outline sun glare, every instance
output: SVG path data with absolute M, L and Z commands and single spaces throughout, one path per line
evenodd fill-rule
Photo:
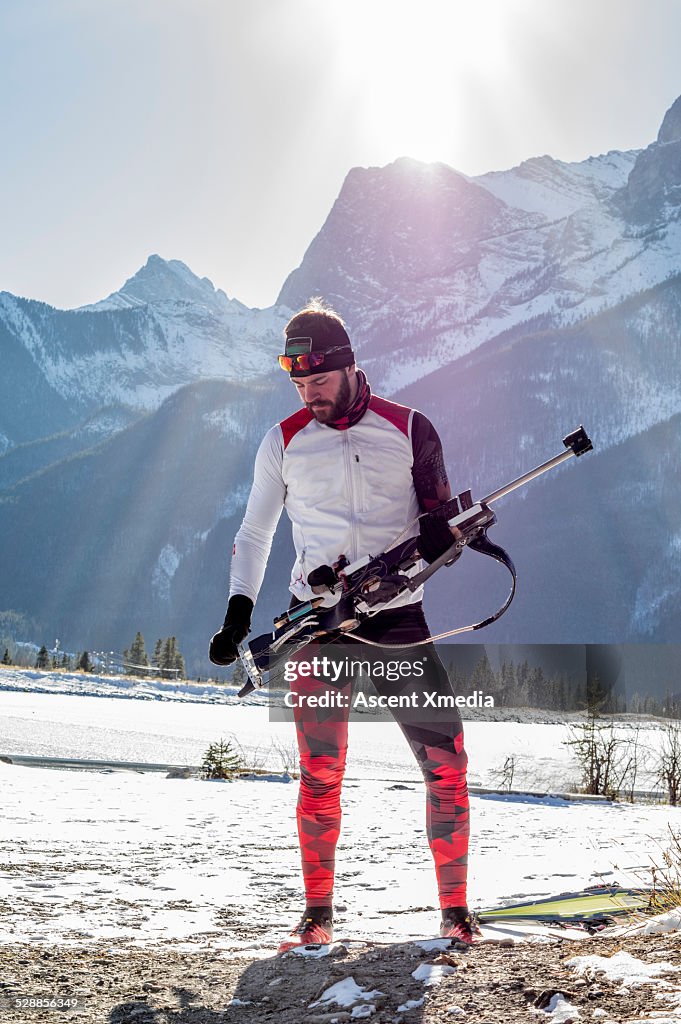
M 339 89 L 353 91 L 357 99 L 357 118 L 364 133 L 370 134 L 377 151 L 384 151 L 384 160 L 405 154 L 424 161 L 448 160 L 455 140 L 467 131 L 471 97 L 495 88 L 510 69 L 506 31 L 506 10 L 501 3 L 461 3 L 456 0 L 422 0 L 418 4 L 401 0 L 358 3 L 352 0 L 344 5 L 342 18 L 335 18 L 331 30 L 337 44 L 337 70 Z

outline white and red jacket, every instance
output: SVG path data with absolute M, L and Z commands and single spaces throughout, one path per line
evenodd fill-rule
M 244 519 L 235 539 L 231 568 L 230 595 L 241 594 L 256 602 L 281 510 L 285 507 L 291 521 L 296 558 L 291 574 L 290 591 L 301 601 L 314 596 L 306 581 L 310 572 L 321 565 L 331 565 L 344 555 L 352 562 L 365 555 L 377 555 L 388 548 L 405 530 L 403 538 L 417 534 L 416 516 L 450 497 L 439 438 L 429 421 L 419 412 L 372 395 L 361 419 L 348 429 L 338 430 L 318 422 L 305 407 L 267 431 L 256 456 L 253 484 Z M 422 600 L 422 589 L 395 600 L 393 607 Z

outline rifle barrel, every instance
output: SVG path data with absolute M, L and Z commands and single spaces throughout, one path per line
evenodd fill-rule
M 504 496 L 527 483 L 576 454 L 571 450 L 567 450 L 540 465 L 479 500 L 484 504 L 488 504 Z

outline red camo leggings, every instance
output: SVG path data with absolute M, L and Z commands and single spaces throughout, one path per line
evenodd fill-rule
M 303 698 L 338 689 L 321 680 L 300 675 L 290 685 L 297 698 L 294 712 L 300 757 L 300 784 L 297 819 L 307 906 L 332 906 L 336 848 L 341 824 L 341 787 L 346 763 L 349 709 L 310 707 Z M 426 786 L 426 814 L 427 834 L 435 865 L 441 907 L 465 906 L 469 828 L 469 803 L 466 777 L 467 759 L 463 744 L 463 727 L 456 709 L 425 713 L 396 708 L 390 709 L 418 761 Z M 433 645 L 413 649 L 381 650 L 344 638 L 342 652 L 360 660 L 425 659 L 425 675 L 415 683 L 414 678 L 391 683 L 375 676 L 372 681 L 378 693 L 387 695 L 418 690 L 453 695 L 452 685 Z M 369 639 L 388 644 L 415 642 L 430 636 L 420 603 L 380 613 L 363 624 L 360 633 Z M 309 645 L 295 656 L 300 662 L 320 653 L 316 645 Z M 350 694 L 349 679 L 340 692 Z

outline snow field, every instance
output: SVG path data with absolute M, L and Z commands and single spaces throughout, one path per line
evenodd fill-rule
M 176 684 L 111 677 L 87 678 L 45 673 L 29 673 L 10 670 L 0 673 L 0 754 L 10 754 L 188 765 L 199 765 L 209 744 L 224 736 L 240 747 L 249 766 L 280 771 L 297 763 L 293 722 L 270 722 L 268 707 L 259 699 L 250 704 L 241 704 L 230 690 L 209 684 Z M 515 761 L 513 788 L 547 792 L 568 791 L 576 785 L 579 773 L 565 741 L 571 737 L 569 725 L 522 722 L 489 722 L 477 720 L 464 722 L 470 785 L 494 788 L 500 784 L 498 774 L 509 756 Z M 420 772 L 397 726 L 391 721 L 351 721 L 347 778 L 420 781 Z M 640 730 L 640 747 L 654 752 L 660 745 L 662 732 L 653 722 Z M 637 788 L 653 788 L 654 780 L 642 770 L 637 781 Z M 88 686 L 90 692 L 83 697 L 70 691 L 72 685 Z M 632 735 L 631 726 L 622 724 L 620 732 L 623 739 Z
M 0 832 L 0 944 L 26 942 L 39 948 L 102 941 L 123 952 L 127 944 L 202 951 L 210 949 L 246 960 L 268 956 L 301 913 L 302 893 L 295 823 L 296 783 L 249 779 L 231 783 L 168 779 L 159 773 L 38 769 L 0 763 L 5 822 Z M 225 690 L 115 681 L 122 699 L 113 697 L 106 677 L 95 682 L 100 696 L 26 692 L 27 673 L 17 681 L 25 689 L 0 690 L 0 751 L 68 757 L 197 764 L 208 744 L 222 735 L 236 737 L 249 757 L 280 769 L 273 742 L 291 747 L 293 724 L 271 723 L 265 706 L 236 704 Z M 397 727 L 392 722 L 351 723 L 349 767 L 343 794 L 344 819 L 337 861 L 336 913 L 338 938 L 361 943 L 363 939 L 403 941 L 437 933 L 438 918 L 434 872 L 425 834 L 424 787 Z M 471 798 L 470 903 L 476 909 L 506 901 L 533 899 L 601 881 L 646 885 L 651 855 L 659 861 L 671 829 L 681 829 L 681 810 L 660 806 L 579 803 L 517 795 Z M 473 721 L 465 724 L 472 782 L 490 785 L 508 755 L 516 758 L 516 786 L 559 788 L 572 774 L 565 725 Z M 619 984 L 654 984 L 660 1008 L 653 1018 L 660 1024 L 681 1020 L 681 987 L 662 957 L 658 964 L 586 956 L 574 958 L 575 977 L 609 973 Z M 349 976 L 322 992 L 310 1009 L 350 1013 L 352 1019 L 371 1018 L 384 999 L 380 987 L 363 989 Z M 453 967 L 435 963 L 416 967 L 425 995 L 401 1005 L 399 1012 L 417 1011 Z M 558 992 L 536 1017 L 557 1024 L 577 1017 L 570 1001 Z M 664 931 L 679 928 L 678 911 L 640 924 L 638 929 Z M 454 1003 L 447 1008 L 447 1019 L 465 1015 Z M 645 740 L 656 745 L 659 731 L 651 727 Z M 229 1005 L 235 1009 L 249 1004 L 236 998 Z M 548 941 L 538 929 L 533 941 Z M 50 678 L 47 685 L 69 685 Z
M 246 780 L 229 783 L 168 779 L 155 773 L 83 772 L 29 768 L 0 764 L 0 782 L 4 796 L 4 823 L 0 838 L 0 904 L 12 912 L 0 916 L 0 942 L 76 943 L 86 938 L 139 943 L 172 942 L 175 949 L 207 945 L 234 951 L 270 950 L 300 914 L 302 894 L 295 822 L 296 784 Z M 656 806 L 580 804 L 553 799 L 472 797 L 471 902 L 474 907 L 542 896 L 602 881 L 640 882 L 651 849 L 664 846 L 668 823 L 681 828 L 681 810 Z M 343 791 L 344 820 L 337 860 L 337 935 L 398 941 L 435 933 L 438 922 L 434 872 L 425 834 L 423 785 L 392 790 L 390 782 L 349 782 Z

